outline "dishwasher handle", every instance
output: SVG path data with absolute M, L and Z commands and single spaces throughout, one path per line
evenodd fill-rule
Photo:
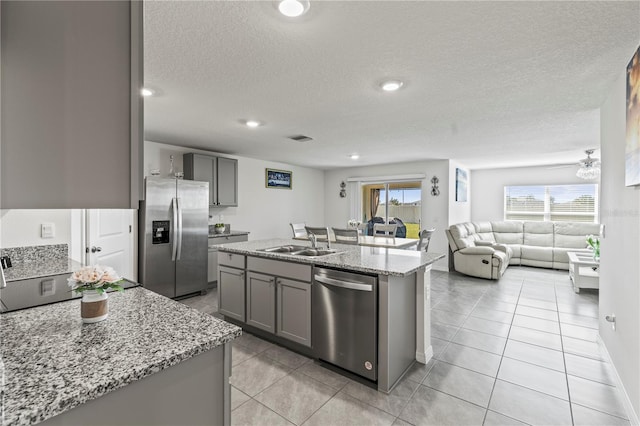
M 330 278 L 322 275 L 315 274 L 314 277 L 315 281 L 318 282 L 336 287 L 348 289 L 360 291 L 365 291 L 369 292 L 373 291 L 373 285 L 369 284 L 358 283 Z

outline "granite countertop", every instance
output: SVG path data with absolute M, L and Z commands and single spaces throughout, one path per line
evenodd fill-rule
M 5 279 L 8 282 L 43 277 L 64 274 L 69 274 L 81 268 L 82 264 L 69 258 L 62 259 L 54 258 L 45 258 L 34 261 L 19 262 L 14 261 L 12 267 L 4 269 Z
M 210 238 L 217 237 L 223 237 L 234 236 L 247 235 L 251 232 L 247 231 L 242 231 L 232 230 L 232 231 L 224 233 L 217 234 L 215 233 L 209 233 L 208 237 Z
M 302 245 L 309 246 L 309 243 L 291 239 L 267 239 L 254 241 L 224 244 L 219 246 L 219 251 L 247 255 L 284 260 L 350 270 L 354 271 L 384 275 L 405 276 L 415 272 L 422 267 L 429 265 L 440 259 L 444 258 L 443 254 L 412 250 L 394 249 L 352 245 L 336 244 L 332 243 L 331 247 L 338 250 L 338 253 L 315 258 L 311 258 L 283 253 L 266 252 L 258 250 L 283 245 Z M 318 243 L 319 247 L 324 247 L 327 243 Z
M 4 378 L 4 426 L 35 424 L 138 380 L 228 342 L 242 334 L 240 328 L 140 287 L 109 295 L 109 319 L 93 324 L 83 324 L 80 315 L 80 299 L 8 313 L 0 315 L 0 371 Z

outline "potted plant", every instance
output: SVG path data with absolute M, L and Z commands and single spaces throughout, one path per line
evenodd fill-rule
M 600 257 L 600 242 L 599 238 L 592 236 L 594 235 L 589 235 L 586 241 L 589 247 L 592 249 L 593 253 L 594 260 L 598 261 Z
M 224 233 L 225 229 L 225 224 L 223 223 L 216 223 L 214 226 L 214 231 L 216 234 L 220 234 Z
M 123 291 L 123 287 L 117 283 L 124 279 L 118 275 L 113 268 L 97 265 L 84 267 L 74 272 L 68 280 L 68 284 L 71 288 L 71 290 L 82 294 L 81 307 L 81 316 L 84 323 L 92 323 L 102 321 L 106 319 L 108 315 L 108 296 L 107 289 L 111 289 Z

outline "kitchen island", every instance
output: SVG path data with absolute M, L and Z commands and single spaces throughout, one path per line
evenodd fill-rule
M 229 320 L 253 332 L 305 354 L 317 358 L 319 341 L 313 337 L 311 322 L 330 308 L 319 308 L 312 298 L 317 296 L 318 270 L 322 268 L 377 277 L 375 318 L 370 325 L 377 339 L 376 384 L 379 391 L 390 392 L 415 361 L 425 363 L 432 357 L 433 351 L 430 342 L 430 272 L 432 264 L 445 255 L 412 250 L 404 250 L 374 247 L 334 244 L 335 253 L 322 256 L 307 256 L 273 250 L 278 247 L 300 246 L 302 242 L 291 239 L 271 239 L 220 245 L 218 254 L 219 274 L 219 294 L 220 312 Z M 367 371 L 372 369 L 370 363 L 365 362 Z
M 103 424 L 115 425 L 228 424 L 230 412 L 230 342 L 242 333 L 239 328 L 140 287 L 135 287 L 109 296 L 109 319 L 93 324 L 82 324 L 79 299 L 11 312 L 0 315 L 0 371 L 4 380 L 2 389 L 3 413 L 2 425 L 28 425 L 42 422 L 46 425 Z

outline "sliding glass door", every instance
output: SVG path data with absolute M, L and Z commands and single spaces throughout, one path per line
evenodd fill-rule
M 368 224 L 366 233 L 371 236 L 374 223 L 394 223 L 398 225 L 396 237 L 405 238 L 418 238 L 421 220 L 421 181 L 408 181 L 404 182 L 390 182 L 370 183 L 362 185 L 362 221 Z

